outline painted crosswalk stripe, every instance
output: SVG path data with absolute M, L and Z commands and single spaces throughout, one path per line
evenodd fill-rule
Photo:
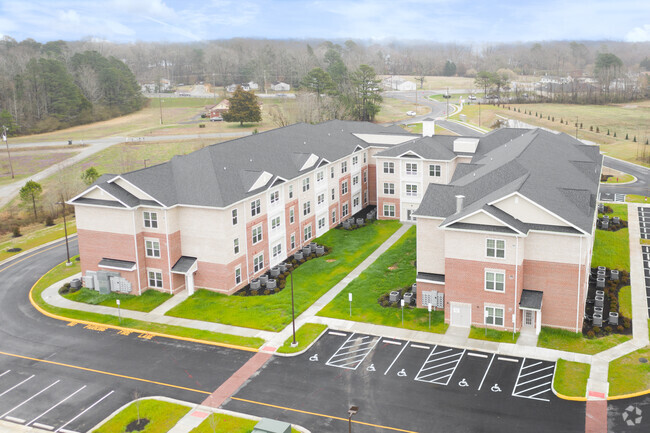
M 356 370 L 381 339 L 381 337 L 367 336 L 357 336 L 355 339 L 355 334 L 351 334 L 345 342 L 343 343 L 326 363 L 329 366 L 347 369 Z
M 439 348 L 436 344 L 417 374 L 414 380 L 429 383 L 444 385 L 448 385 L 459 364 L 462 357 L 465 353 L 465 349 Z
M 551 391 L 551 386 L 555 370 L 556 364 L 551 362 L 534 360 L 530 361 L 524 358 L 519 370 L 515 384 L 513 389 L 512 396 L 517 397 L 549 402 L 550 400 L 541 396 Z

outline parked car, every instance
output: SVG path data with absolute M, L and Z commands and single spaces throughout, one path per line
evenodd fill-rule
M 409 116 L 416 116 L 416 112 L 414 111 L 408 111 L 406 114 Z
M 223 117 L 219 116 L 214 116 L 216 117 L 212 117 L 211 116 L 210 121 L 214 122 L 217 121 L 223 121 Z
M 497 95 L 493 94 L 489 95 L 488 95 L 484 98 L 487 100 L 497 100 L 500 98 Z
M 476 100 L 476 96 L 474 95 L 469 95 L 468 98 L 468 100 L 472 100 L 472 101 Z

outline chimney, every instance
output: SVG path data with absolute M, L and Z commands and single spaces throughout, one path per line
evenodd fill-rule
M 427 117 L 429 118 L 425 118 L 422 122 L 422 136 L 425 137 L 432 137 L 435 133 L 435 121 L 433 118 Z
M 464 203 L 464 200 L 465 196 L 461 195 L 456 195 L 456 213 L 458 213 L 462 211 Z

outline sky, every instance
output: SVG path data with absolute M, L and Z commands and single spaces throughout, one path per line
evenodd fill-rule
M 9 36 L 19 41 L 30 37 L 40 42 L 90 38 L 120 43 L 143 41 L 187 42 L 242 37 L 277 39 L 351 39 L 384 42 L 395 40 L 471 43 L 564 40 L 612 40 L 636 42 L 650 41 L 650 1 L 646 0 L 341 0 L 64 0 L 0 0 L 0 37 Z

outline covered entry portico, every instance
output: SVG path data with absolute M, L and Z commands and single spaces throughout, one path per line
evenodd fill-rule
M 533 330 L 534 328 L 535 335 L 539 335 L 541 328 L 541 313 L 543 293 L 542 291 L 529 290 L 523 289 L 519 305 L 519 309 L 522 310 L 522 325 L 521 329 L 522 333 L 528 330 Z
M 194 273 L 198 270 L 197 257 L 181 256 L 171 269 L 171 272 L 175 274 L 181 274 L 185 276 L 185 284 L 187 291 L 188 297 L 194 293 Z M 170 286 L 170 291 L 172 290 Z

